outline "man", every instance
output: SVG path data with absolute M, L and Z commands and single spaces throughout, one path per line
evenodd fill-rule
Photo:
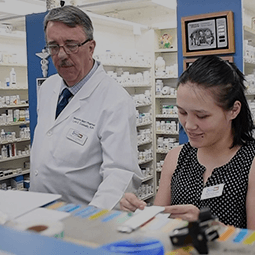
M 93 28 L 90 18 L 78 8 L 73 6 L 66 6 L 53 9 L 46 15 L 44 22 L 44 28 L 48 50 L 51 55 L 53 63 L 59 73 L 50 77 L 45 81 L 40 89 L 38 97 L 38 120 L 34 135 L 31 154 L 31 191 L 40 192 L 45 192 L 61 194 L 63 200 L 72 203 L 85 205 L 89 204 L 97 207 L 111 209 L 115 207 L 127 189 L 137 188 L 140 184 L 142 176 L 137 159 L 137 140 L 134 102 L 127 92 L 118 84 L 106 74 L 101 64 L 92 58 L 96 43 L 93 39 Z

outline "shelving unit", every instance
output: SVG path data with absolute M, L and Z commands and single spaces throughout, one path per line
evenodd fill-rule
M 0 163 L 12 161 L 21 159 L 25 159 L 29 158 L 30 155 L 28 154 L 26 155 L 22 155 L 10 157 L 5 159 L 1 159 L 0 162 Z M 8 168 L 7 170 L 9 170 Z
M 244 71 L 245 75 L 252 74 L 254 69 L 255 69 L 255 54 L 252 54 L 252 55 L 248 53 L 249 54 L 244 54 Z M 245 26 L 243 27 L 244 33 L 244 40 L 248 40 L 250 47 L 251 45 L 254 49 L 253 51 L 255 52 L 255 30 L 247 26 Z M 245 49 L 244 50 L 245 52 Z
M 25 169 L 21 171 L 17 170 L 17 171 L 13 173 L 14 172 L 8 173 L 9 174 L 2 176 L 4 177 L 0 177 L 0 181 L 6 180 L 12 178 L 23 175 L 31 173 L 30 172 L 30 171 L 29 169 Z
M 176 87 L 178 75 L 177 68 L 177 32 L 176 28 L 171 28 L 167 29 L 156 29 L 154 32 L 154 43 L 155 47 L 154 51 L 155 61 L 155 74 L 154 78 L 155 84 L 155 133 L 154 135 L 155 153 L 154 157 L 156 161 L 155 172 L 155 183 L 156 187 L 158 187 L 160 179 L 161 170 L 163 162 L 167 153 L 172 147 L 177 145 L 179 140 L 178 123 L 178 116 L 175 108 L 174 107 L 176 104 Z M 158 75 L 156 63 L 158 57 L 162 57 L 165 62 L 165 68 L 164 73 Z M 168 86 L 166 87 L 172 88 L 170 92 L 165 94 L 159 93 L 157 86 L 157 80 L 161 80 L 163 83 L 163 87 Z M 164 35 L 172 37 L 170 44 L 164 45 L 160 39 Z M 175 123 L 175 130 L 170 126 L 170 122 Z M 167 106 L 172 107 L 172 109 L 169 109 L 167 113 L 164 109 Z M 159 127 L 159 123 L 162 124 Z
M 247 91 L 246 97 L 248 101 L 252 115 L 253 115 L 253 120 L 255 120 L 255 100 L 254 102 L 255 96 L 255 30 L 247 26 L 243 26 L 244 38 L 243 50 L 244 54 L 243 61 L 244 68 L 243 68 L 246 80 L 245 83 L 247 87 Z
M 107 63 L 103 62 L 104 67 L 107 73 L 114 78 L 120 83 L 133 98 L 136 104 L 137 116 L 137 124 L 138 146 L 138 162 L 144 176 L 142 183 L 137 193 L 140 198 L 150 203 L 150 199 L 154 197 L 155 192 L 154 179 L 155 179 L 153 162 L 154 164 L 153 155 L 153 133 L 152 110 L 153 106 L 152 91 L 152 68 L 151 64 L 131 64 L 133 63 L 126 64 L 122 63 L 116 64 Z M 145 73 L 146 71 L 146 76 L 149 76 L 148 80 L 144 80 Z M 128 77 L 123 78 L 125 72 Z
M 28 101 L 27 75 L 26 52 L 26 37 L 25 32 L 19 32 L 7 33 L 0 33 L 0 46 L 1 44 L 0 53 L 0 131 L 4 129 L 5 135 L 1 135 L 0 140 L 1 155 L 0 162 L 0 189 L 4 189 L 11 188 L 11 185 L 15 178 L 22 176 L 27 179 L 29 176 L 30 154 L 29 156 L 30 146 L 30 137 L 28 129 L 25 135 L 24 129 L 29 127 L 29 118 L 26 118 L 20 115 L 19 119 L 14 119 L 14 113 L 25 113 L 25 110 L 29 108 Z M 10 75 L 11 68 L 15 68 L 17 83 L 15 87 L 9 86 L 11 87 L 6 86 L 6 78 Z M 10 149 L 6 156 L 3 152 L 2 148 Z

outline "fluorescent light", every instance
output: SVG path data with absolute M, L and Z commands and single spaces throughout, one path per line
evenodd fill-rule
M 176 9 L 176 0 L 151 0 L 152 2 L 157 4 L 160 5 L 161 5 L 168 8 L 172 9 Z
M 1 12 L 18 15 L 25 15 L 27 14 L 44 12 L 46 11 L 46 6 L 38 5 L 39 4 L 34 4 L 22 1 L 12 0 L 7 0 L 9 1 L 1 2 L 0 3 L 0 8 Z

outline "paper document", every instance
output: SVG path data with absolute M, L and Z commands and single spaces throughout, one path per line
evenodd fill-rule
M 61 195 L 55 194 L 43 193 L 26 191 L 6 190 L 8 191 L 0 190 L 0 211 L 8 215 L 9 219 L 14 219 L 30 211 L 47 204 L 61 198 Z
M 71 215 L 70 213 L 54 210 L 52 210 L 44 208 L 38 208 L 36 209 L 31 211 L 15 219 L 15 222 L 21 223 L 41 221 L 60 221 L 67 217 Z
M 159 213 L 164 211 L 165 209 L 165 207 L 157 206 L 149 206 L 151 207 L 146 207 L 142 210 L 140 210 L 138 209 L 131 218 L 118 227 L 118 231 L 123 232 L 130 233 L 151 219 L 156 215 Z

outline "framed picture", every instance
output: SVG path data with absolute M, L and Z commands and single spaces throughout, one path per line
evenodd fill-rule
M 185 60 L 184 58 L 183 65 L 183 71 L 184 71 L 198 58 L 186 58 Z M 234 60 L 233 56 L 223 56 L 225 57 L 220 57 L 223 59 L 231 63 L 235 62 L 234 61 Z
M 224 11 L 222 12 L 212 13 L 192 16 L 186 17 L 181 17 L 182 35 L 183 56 L 196 56 L 200 55 L 221 54 L 235 53 L 234 32 L 233 11 Z

